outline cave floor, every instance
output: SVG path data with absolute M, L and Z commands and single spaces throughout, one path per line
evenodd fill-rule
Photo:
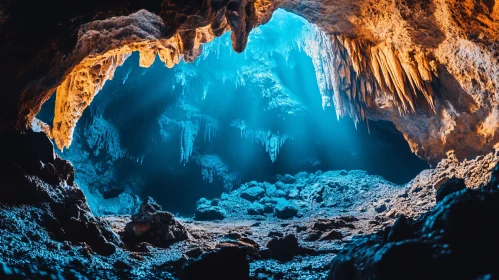
M 268 277 L 272 279 L 324 279 L 328 273 L 331 260 L 344 245 L 356 235 L 372 233 L 384 227 L 388 220 L 381 220 L 375 216 L 351 216 L 343 215 L 329 218 L 306 217 L 289 220 L 273 220 L 251 219 L 243 220 L 231 219 L 220 221 L 194 221 L 190 219 L 178 219 L 185 225 L 190 236 L 188 240 L 178 242 L 165 249 L 148 246 L 146 252 L 127 252 L 131 258 L 140 260 L 137 265 L 146 269 L 151 266 L 164 266 L 165 263 L 177 261 L 184 257 L 197 257 L 202 252 L 206 252 L 225 247 L 236 246 L 246 247 L 255 253 L 250 263 L 251 276 Z M 263 257 L 266 245 L 273 237 L 281 238 L 289 235 L 295 235 L 298 242 L 299 249 L 297 254 L 292 256 L 292 260 L 281 261 Z M 130 216 L 110 217 L 105 218 L 112 226 L 113 230 L 120 235 L 123 233 L 125 224 L 130 220 Z
M 0 262 L 29 268 L 36 264 L 36 270 L 44 270 L 49 274 L 62 275 L 66 278 L 95 278 L 114 279 L 119 278 L 176 279 L 181 266 L 186 260 L 198 258 L 201 254 L 228 247 L 246 248 L 250 263 L 250 275 L 256 279 L 325 279 L 329 271 L 331 259 L 353 239 L 359 236 L 373 233 L 393 224 L 397 212 L 414 217 L 434 206 L 434 190 L 430 187 L 423 188 L 412 184 L 401 186 L 389 184 L 380 177 L 368 175 L 360 171 L 353 171 L 342 174 L 337 171 L 316 174 L 303 180 L 298 179 L 289 184 L 266 185 L 267 190 L 276 185 L 281 185 L 280 190 L 292 189 L 298 185 L 303 185 L 302 192 L 310 195 L 291 198 L 277 198 L 299 206 L 299 213 L 288 219 L 279 218 L 272 214 L 250 215 L 247 210 L 255 203 L 242 198 L 242 193 L 255 186 L 250 184 L 222 196 L 216 203 L 206 200 L 202 203 L 215 204 L 227 213 L 224 220 L 200 221 L 189 218 L 176 217 L 187 229 L 189 239 L 173 243 L 166 248 L 159 248 L 146 243 L 122 246 L 110 257 L 96 255 L 86 243 L 56 242 L 37 220 L 45 214 L 43 209 L 32 206 L 1 206 L 0 211 Z M 102 218 L 109 223 L 114 232 L 123 237 L 125 226 L 132 216 L 107 216 Z M 285 240 L 270 255 L 269 248 L 270 240 Z M 308 191 L 320 191 L 320 199 Z M 322 181 L 323 188 L 319 188 L 312 182 Z

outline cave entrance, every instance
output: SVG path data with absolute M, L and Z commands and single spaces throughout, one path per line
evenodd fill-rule
M 134 213 L 143 197 L 152 196 L 166 210 L 191 217 L 196 207 L 195 202 L 202 197 L 214 199 L 248 181 L 275 181 L 278 174 L 293 174 L 303 171 L 307 172 L 362 169 L 398 184 L 407 182 L 428 165 L 413 155 L 403 137 L 389 122 L 371 122 L 369 128 L 363 123 L 355 126 L 353 120 L 347 117 L 338 119 L 334 107 L 324 107 L 321 97 L 322 83 L 317 62 L 315 27 L 296 15 L 278 10 L 270 22 L 254 30 L 250 36 L 246 51 L 238 56 L 231 49 L 230 33 L 204 45 L 203 54 L 193 63 L 182 62 L 171 70 L 158 60 L 149 68 L 139 68 L 139 55 L 135 52 L 116 72 L 113 80 L 108 81 L 81 118 L 75 130 L 72 146 L 61 155 L 72 162 L 76 170 L 76 181 L 85 192 L 94 212 L 101 215 Z M 48 124 L 52 122 L 55 97 L 47 101 L 37 117 Z

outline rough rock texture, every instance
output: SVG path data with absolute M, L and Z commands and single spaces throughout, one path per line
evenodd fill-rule
M 434 169 L 428 170 L 428 174 L 425 173 L 420 176 L 417 176 L 410 184 L 414 186 L 431 185 L 436 189 L 445 181 L 454 177 L 464 179 L 467 186 L 471 188 L 476 188 L 487 183 L 489 179 L 493 168 L 499 160 L 499 154 L 496 150 L 495 152 L 490 153 L 467 160 L 459 161 L 454 153 L 450 152 L 445 159 L 440 162 Z
M 141 55 L 140 65 L 144 67 L 151 66 L 157 54 L 167 66 L 171 67 L 182 59 L 190 62 L 201 53 L 201 45 L 230 29 L 232 33 L 233 50 L 240 52 L 244 50 L 249 32 L 256 26 L 269 20 L 274 8 L 272 2 L 261 0 L 246 0 L 242 1 L 197 1 L 186 3 L 182 1 L 153 1 L 146 3 L 101 3 L 97 1 L 89 1 L 71 6 L 55 3 L 31 6 L 33 13 L 24 13 L 22 4 L 16 3 L 7 5 L 3 13 L 0 34 L 6 43 L 1 46 L 2 59 L 5 58 L 1 74 L 5 90 L 11 94 L 2 105 L 2 127 L 11 127 L 15 125 L 20 129 L 28 127 L 42 105 L 57 88 L 57 112 L 52 135 L 56 140 L 57 145 L 62 148 L 70 144 L 74 125 L 83 111 L 108 79 L 112 79 L 114 71 L 127 57 L 133 51 L 140 51 Z M 29 37 L 21 35 L 28 30 L 37 35 Z
M 184 226 L 174 218 L 170 212 L 160 211 L 163 209 L 151 198 L 149 197 L 141 206 L 139 212 L 131 217 L 131 221 L 125 226 L 124 238 L 126 242 L 133 244 L 141 242 L 146 242 L 158 247 L 166 247 L 172 244 L 172 243 L 184 240 L 188 238 L 188 233 Z
M 303 16 L 321 29 L 318 33 L 317 65 L 323 78 L 323 98 L 326 104 L 334 102 L 339 115 L 350 115 L 356 119 L 385 119 L 393 121 L 404 134 L 414 152 L 434 163 L 445 157 L 447 151 L 454 150 L 459 159 L 468 158 L 491 151 L 498 141 L 495 131 L 499 125 L 497 103 L 499 68 L 497 40 L 499 36 L 499 6 L 496 1 L 443 1 L 435 0 L 413 1 L 340 1 L 256 0 L 228 1 L 153 1 L 132 3 L 89 1 L 72 6 L 59 5 L 57 1 L 48 5 L 36 4 L 30 6 L 31 13 L 24 12 L 25 6 L 20 2 L 2 6 L 0 35 L 5 43 L 0 46 L 2 65 L 1 73 L 3 89 L 7 93 L 0 108 L 2 128 L 14 127 L 21 129 L 28 127 L 43 103 L 57 89 L 58 101 L 54 125 L 48 132 L 62 149 L 70 144 L 74 124 L 106 80 L 112 78 L 114 71 L 134 49 L 141 52 L 141 66 L 149 66 L 157 55 L 170 67 L 182 60 L 191 61 L 202 51 L 200 45 L 231 29 L 234 51 L 243 51 L 252 28 L 269 20 L 273 11 L 280 7 Z
M 54 239 L 52 231 L 41 225 L 46 216 L 47 210 L 38 206 L 24 205 L 14 206 L 0 205 L 0 275 L 15 278 L 39 278 L 46 273 L 66 278 L 115 279 L 131 278 L 162 279 L 251 279 L 327 279 L 331 261 L 340 251 L 344 252 L 335 261 L 335 279 L 365 279 L 364 275 L 386 279 L 396 273 L 396 280 L 402 275 L 409 277 L 421 275 L 425 268 L 436 268 L 432 272 L 439 273 L 450 264 L 458 263 L 462 269 L 471 268 L 459 276 L 473 276 L 494 272 L 492 264 L 497 260 L 495 244 L 497 203 L 490 194 L 499 181 L 497 168 L 491 184 L 482 189 L 468 189 L 449 193 L 435 208 L 423 216 L 424 224 L 416 216 L 430 208 L 427 204 L 409 203 L 405 200 L 418 201 L 420 194 L 426 192 L 428 201 L 436 201 L 433 187 L 399 196 L 404 190 L 410 190 L 410 186 L 380 186 L 385 181 L 358 171 L 350 172 L 343 171 L 281 176 L 277 184 L 264 184 L 266 192 L 276 185 L 285 195 L 309 180 L 326 183 L 335 183 L 334 192 L 325 187 L 321 196 L 310 194 L 311 199 L 321 198 L 325 201 L 344 202 L 333 207 L 322 207 L 314 200 L 307 200 L 300 208 L 301 215 L 285 220 L 277 218 L 273 215 L 255 216 L 246 213 L 253 203 L 239 197 L 239 191 L 223 195 L 218 204 L 229 210 L 227 218 L 221 221 L 195 221 L 191 219 L 179 219 L 189 233 L 189 238 L 172 244 L 165 249 L 145 242 L 139 242 L 133 248 L 118 247 L 112 256 L 102 256 L 94 253 L 94 249 L 83 242 L 70 242 Z M 131 216 L 105 217 L 113 230 L 123 236 L 131 220 Z M 375 209 L 380 201 L 386 203 L 388 209 L 394 204 L 400 212 L 413 213 L 414 217 L 377 213 Z M 476 262 L 467 258 L 467 263 L 462 263 L 460 252 L 477 257 Z M 358 194 L 354 204 L 344 200 L 362 189 L 366 193 Z M 426 262 L 429 250 L 442 258 Z M 442 275 L 441 279 L 463 279 L 452 274 Z M 277 197 L 301 205 L 296 198 Z M 215 201 L 204 200 L 198 205 L 213 205 Z M 159 207 L 150 202 L 150 213 Z M 421 239 L 421 233 L 435 233 L 435 238 L 427 234 Z M 458 249 L 442 255 L 446 248 Z M 482 259 L 487 253 L 491 259 Z M 377 258 L 371 263 L 373 253 Z M 350 254 L 350 261 L 345 254 Z
M 476 1 L 472 0 L 458 1 L 319 1 L 279 0 L 276 5 L 299 14 L 316 24 L 325 32 L 318 36 L 319 45 L 317 51 L 319 63 L 326 71 L 324 78 L 326 82 L 323 98 L 326 104 L 333 101 L 340 115 L 350 114 L 357 119 L 378 118 L 391 120 L 405 136 L 414 152 L 434 163 L 445 157 L 447 151 L 454 149 L 459 160 L 490 152 L 498 140 L 495 131 L 498 125 L 496 97 L 499 92 L 499 48 L 497 44 L 499 33 L 499 6 L 496 1 Z
M 6 140 L 0 148 L 1 155 L 0 162 L 0 203 L 16 205 L 33 205 L 43 210 L 39 223 L 58 240 L 65 240 L 73 242 L 86 242 L 94 251 L 104 255 L 110 255 L 114 253 L 117 245 L 121 243 L 118 237 L 112 232 L 107 223 L 97 218 L 91 213 L 83 193 L 74 182 L 74 171 L 71 163 L 60 158 L 54 152 L 52 144 L 44 133 L 27 132 L 25 135 L 14 132 L 2 134 L 2 139 Z
M 195 219 L 199 221 L 200 214 L 208 209 L 217 209 L 224 212 L 224 218 L 230 220 L 245 217 L 249 219 L 257 218 L 264 219 L 290 219 L 296 217 L 307 217 L 321 215 L 325 213 L 346 213 L 345 208 L 349 209 L 348 213 L 354 215 L 362 213 L 378 214 L 375 210 L 377 202 L 402 191 L 402 187 L 389 182 L 378 176 L 372 176 L 363 171 L 358 170 L 348 171 L 334 171 L 310 173 L 302 172 L 292 175 L 279 176 L 278 181 L 274 183 L 252 181 L 241 185 L 239 189 L 222 195 L 216 206 L 212 206 L 212 201 L 202 198 L 198 203 Z M 248 194 L 259 194 L 249 196 Z
M 496 176 L 499 172 L 499 167 L 495 167 L 490 184 L 477 189 L 466 189 L 448 194 L 430 211 L 417 220 L 408 219 L 402 216 L 390 227 L 376 234 L 356 238 L 332 261 L 332 269 L 328 279 L 399 279 L 402 274 L 405 279 L 490 279 L 499 273 L 497 266 L 499 244 L 494 237 L 498 234 L 499 224 L 496 216 L 498 212 L 499 195 Z
M 486 185 L 489 181 L 494 167 L 499 160 L 498 153 L 494 152 L 483 156 L 479 156 L 473 159 L 459 162 L 453 153 L 449 153 L 447 158 L 443 160 L 433 169 L 424 170 L 412 180 L 403 188 L 393 194 L 392 197 L 387 197 L 380 199 L 374 203 L 380 214 L 387 218 L 395 218 L 402 215 L 415 218 L 430 210 L 435 206 L 437 193 L 441 186 L 449 180 L 455 178 L 464 180 L 464 184 L 469 188 L 475 188 Z

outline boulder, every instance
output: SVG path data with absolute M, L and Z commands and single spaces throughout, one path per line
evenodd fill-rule
M 198 208 L 195 213 L 194 220 L 202 221 L 223 220 L 226 216 L 226 211 L 222 208 L 218 206 L 205 206 Z
M 264 215 L 265 211 L 264 210 L 264 206 L 261 204 L 257 202 L 255 202 L 251 204 L 247 211 L 248 214 L 251 215 Z
M 252 202 L 258 200 L 264 196 L 265 194 L 265 189 L 264 189 L 261 187 L 251 187 L 241 192 L 240 197 L 247 200 Z
M 289 174 L 287 174 L 285 175 L 280 177 L 279 180 L 280 181 L 286 184 L 292 184 L 296 182 L 296 181 L 295 177 Z
M 289 219 L 295 217 L 298 213 L 298 207 L 294 204 L 284 199 L 280 199 L 276 205 L 275 204 L 275 208 L 274 212 L 276 217 L 282 219 Z
M 376 206 L 375 205 L 375 210 L 377 213 L 381 213 L 386 211 L 387 210 L 387 206 L 383 203 L 381 204 L 380 204 Z
M 132 216 L 131 222 L 128 223 L 125 227 L 124 238 L 127 243 L 135 244 L 141 242 L 146 242 L 158 247 L 167 247 L 173 243 L 188 239 L 188 234 L 183 224 L 174 219 L 174 217 L 170 212 L 161 211 L 161 207 L 150 197 L 148 197 L 141 206 L 138 213 Z

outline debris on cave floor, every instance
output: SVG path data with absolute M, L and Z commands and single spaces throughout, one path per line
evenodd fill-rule
M 400 216 L 393 225 L 373 234 L 359 236 L 347 246 L 333 259 L 329 279 L 402 279 L 423 279 L 495 279 L 499 273 L 499 243 L 496 237 L 499 235 L 499 220 L 497 216 L 499 212 L 499 164 L 494 169 L 489 183 L 479 188 L 466 188 L 462 179 L 452 179 L 441 184 L 437 193 L 438 202 L 434 208 L 416 219 Z
M 256 277 L 278 279 L 325 279 L 329 271 L 331 259 L 351 241 L 353 237 L 364 234 L 372 234 L 392 224 L 399 215 L 386 215 L 395 206 L 400 206 L 405 199 L 413 199 L 424 193 L 425 204 L 411 204 L 404 210 L 419 213 L 423 211 L 419 208 L 434 206 L 434 191 L 429 189 L 400 196 L 412 186 L 397 186 L 378 176 L 371 176 L 362 171 L 330 171 L 310 174 L 303 172 L 293 176 L 289 175 L 281 176 L 275 184 L 251 182 L 232 192 L 223 194 L 221 198 L 210 200 L 203 198 L 197 203 L 198 209 L 216 208 L 225 213 L 224 218 L 203 219 L 176 217 L 177 221 L 185 227 L 190 238 L 172 243 L 168 248 L 158 248 L 147 242 L 143 242 L 133 248 L 134 254 L 153 263 L 164 255 L 178 256 L 175 260 L 161 266 L 177 277 L 181 277 L 183 268 L 187 262 L 229 247 L 244 248 L 250 260 L 249 265 L 250 275 Z M 118 235 L 125 236 L 127 225 L 133 224 L 131 216 L 110 216 L 105 218 Z M 289 206 L 297 210 L 295 214 L 282 217 L 276 213 L 279 205 Z M 257 202 L 262 204 L 264 209 L 270 204 L 271 211 L 251 212 Z M 385 205 L 384 209 L 380 210 L 380 205 Z M 216 279 L 224 279 L 219 274 Z M 143 205 L 142 208 L 155 208 Z M 244 267 L 239 264 L 234 267 Z
M 380 178 L 356 171 L 352 172 L 339 171 L 313 174 L 307 174 L 307 180 L 331 180 L 334 191 L 324 186 L 321 199 L 308 185 L 303 187 L 303 196 L 317 201 L 308 208 L 300 207 L 297 215 L 283 219 L 270 212 L 264 215 L 250 215 L 245 207 L 250 207 L 253 203 L 239 196 L 244 188 L 235 191 L 216 201 L 203 200 L 203 204 L 222 208 L 228 214 L 223 220 L 201 221 L 190 218 L 174 218 L 159 208 L 152 200 L 147 200 L 137 215 L 106 217 L 102 219 L 126 242 L 131 239 L 123 238 L 129 231 L 141 233 L 139 238 L 124 247 L 118 247 L 114 254 L 108 257 L 97 254 L 86 242 L 53 240 L 52 233 L 37 221 L 47 211 L 37 206 L 0 206 L 1 223 L 0 228 L 3 248 L 0 260 L 14 276 L 18 272 L 28 277 L 32 270 L 50 274 L 55 273 L 66 278 L 85 276 L 92 278 L 116 279 L 125 277 L 155 279 L 196 279 L 187 267 L 206 266 L 218 259 L 229 258 L 223 262 L 228 264 L 234 259 L 233 268 L 249 269 L 250 275 L 278 279 L 326 278 L 330 261 L 352 236 L 372 232 L 383 227 L 374 208 L 373 199 L 381 199 L 385 196 L 390 196 L 402 187 L 387 183 Z M 356 181 L 363 183 L 358 187 L 387 189 L 377 194 L 361 196 L 353 203 L 344 202 L 334 207 L 321 207 L 319 200 L 332 201 L 329 196 L 337 196 L 343 193 L 343 197 L 353 195 L 358 189 L 351 189 Z M 270 196 L 269 199 L 278 198 L 278 204 L 289 205 L 307 205 L 306 200 Z M 283 180 L 291 181 L 292 176 L 286 175 L 279 182 L 281 192 L 290 193 L 297 184 L 283 184 Z M 181 231 L 181 238 L 164 240 L 161 235 L 170 232 L 170 226 Z M 371 210 L 363 212 L 357 210 L 364 198 L 365 206 Z M 334 175 L 351 179 L 334 183 Z M 241 259 L 239 250 L 243 250 L 248 258 Z M 37 265 L 37 269 L 25 266 L 27 262 Z M 269 192 L 274 189 L 269 185 L 264 190 Z M 224 279 L 222 275 L 217 275 L 217 279 Z M 231 211 L 230 202 L 234 206 Z
M 498 259 L 484 242 L 496 236 L 495 226 L 498 168 L 491 183 L 479 189 L 463 189 L 462 180 L 453 180 L 435 185 L 427 182 L 436 182 L 441 170 L 448 172 L 448 167 L 424 172 L 405 186 L 398 186 L 362 171 L 332 171 L 280 176 L 275 184 L 250 182 L 214 200 L 202 199 L 198 202 L 197 209 L 208 209 L 218 215 L 195 215 L 191 218 L 176 217 L 164 211 L 151 199 L 146 200 L 137 214 L 130 216 L 93 217 L 77 184 L 70 186 L 72 168 L 57 165 L 55 169 L 58 173 L 42 173 L 49 168 L 33 164 L 32 176 L 19 173 L 3 174 L 19 180 L 40 176 L 54 183 L 37 180 L 30 180 L 24 195 L 45 195 L 46 203 L 14 203 L 4 200 L 0 206 L 0 277 L 5 279 L 34 278 L 63 278 L 116 279 L 129 278 L 152 279 L 234 279 L 234 274 L 239 279 L 329 279 L 349 279 L 364 279 L 377 271 L 390 277 L 401 274 L 401 269 L 412 271 L 417 269 L 401 265 L 408 260 L 443 273 L 437 266 L 456 262 L 465 266 L 460 251 L 478 257 L 477 261 L 467 264 L 477 269 L 472 276 L 491 273 L 491 262 Z M 490 162 L 496 155 L 475 160 L 475 165 L 468 174 L 474 178 L 490 176 Z M 114 239 L 118 240 L 112 246 L 113 254 L 101 251 L 102 245 L 94 240 L 105 242 Z M 41 161 L 37 158 L 21 157 L 25 166 Z M 351 265 L 369 262 L 361 272 Z M 57 161 L 51 152 L 42 162 Z M 400 265 L 396 273 L 385 268 Z M 440 257 L 435 263 L 427 257 L 435 255 Z M 490 248 L 495 250 L 498 245 L 491 241 Z M 458 240 L 464 240 L 471 245 L 464 246 Z M 400 256 L 410 254 L 409 260 Z M 389 279 L 378 275 L 376 279 Z M 334 270 L 330 271 L 333 258 Z M 447 247 L 458 251 L 447 251 Z M 16 196 L 23 197 L 19 191 Z
M 123 233 L 122 238 L 125 242 L 133 244 L 133 246 L 137 246 L 139 243 L 146 242 L 158 247 L 167 247 L 171 244 L 180 241 L 188 239 L 188 234 L 183 224 L 174 219 L 173 214 L 162 210 L 161 206 L 156 203 L 151 197 L 148 197 L 141 206 L 138 213 L 132 216 L 131 217 L 131 221 L 125 225 L 125 230 Z

